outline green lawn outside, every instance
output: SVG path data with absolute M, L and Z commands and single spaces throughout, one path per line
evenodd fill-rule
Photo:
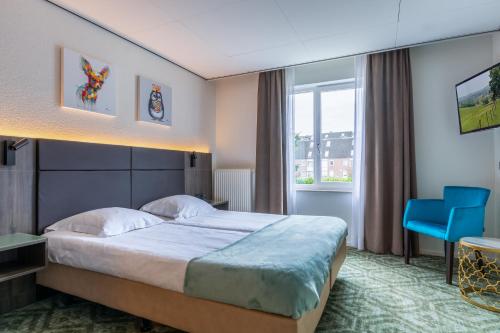
M 352 177 L 324 177 L 320 180 L 323 182 L 352 182 Z M 296 184 L 314 184 L 314 180 L 312 177 L 309 177 L 305 178 L 296 178 Z
M 466 133 L 478 129 L 485 128 L 500 124 L 500 104 L 497 98 L 497 105 L 495 110 L 493 112 L 493 102 L 485 105 L 477 105 L 470 107 L 459 107 L 459 113 L 461 122 L 462 132 Z

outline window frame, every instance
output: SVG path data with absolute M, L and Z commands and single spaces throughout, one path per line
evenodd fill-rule
M 331 91 L 350 89 L 355 89 L 355 82 L 354 77 L 350 79 L 347 79 L 313 84 L 299 85 L 294 87 L 293 94 L 306 93 L 313 92 L 313 112 L 314 116 L 313 125 L 313 137 L 315 150 L 313 150 L 314 180 L 314 184 L 295 184 L 296 191 L 327 191 L 352 192 L 353 187 L 352 182 L 321 182 L 321 170 L 322 166 L 321 159 L 321 93 Z M 293 134 L 295 136 L 295 129 Z

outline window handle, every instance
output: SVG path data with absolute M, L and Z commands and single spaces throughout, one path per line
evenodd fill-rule
M 317 147 L 318 154 L 322 153 L 320 151 L 320 143 L 319 143 L 316 145 Z

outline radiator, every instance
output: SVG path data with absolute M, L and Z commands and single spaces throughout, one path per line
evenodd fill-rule
M 216 200 L 229 200 L 229 210 L 234 211 L 240 211 L 249 212 L 253 211 L 254 203 L 254 170 L 250 169 L 216 169 L 214 176 L 214 196 Z

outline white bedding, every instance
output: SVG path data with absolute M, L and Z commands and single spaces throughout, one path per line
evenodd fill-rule
M 219 211 L 206 215 L 180 221 L 167 220 L 166 222 L 150 227 L 129 232 L 116 236 L 104 238 L 81 233 L 65 231 L 54 231 L 43 234 L 48 238 L 49 260 L 52 262 L 107 274 L 136 281 L 179 292 L 183 292 L 184 280 L 187 265 L 190 260 L 226 246 L 269 224 L 284 218 L 280 215 L 262 214 Z
M 168 222 L 189 226 L 193 226 L 206 228 L 232 230 L 236 231 L 251 232 L 258 230 L 265 226 L 275 222 L 283 218 L 284 217 L 281 215 L 243 212 L 239 212 L 220 210 L 215 210 L 217 211 L 200 216 L 193 217 L 188 219 L 184 219 L 174 220 L 166 218 L 164 219 Z

